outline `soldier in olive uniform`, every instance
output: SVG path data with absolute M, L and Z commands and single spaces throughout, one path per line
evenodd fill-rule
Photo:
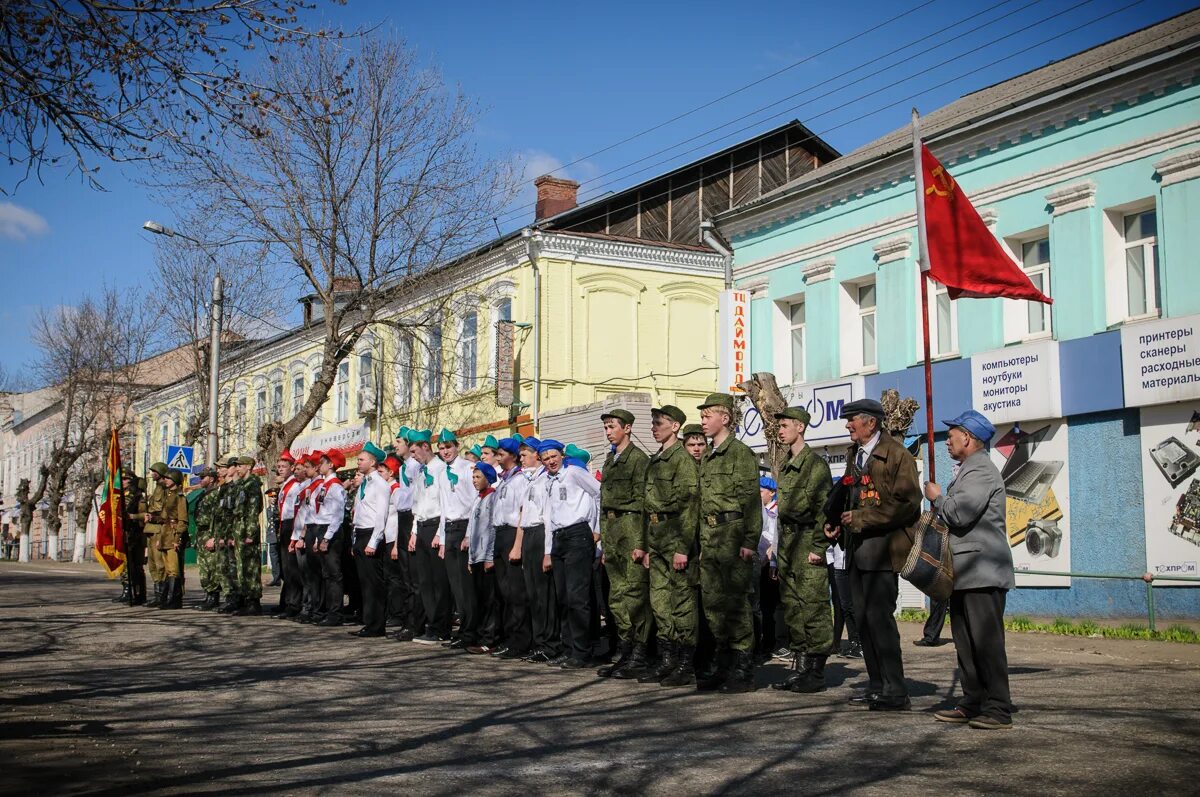
M 779 472 L 777 483 L 778 535 L 776 549 L 780 595 L 794 658 L 794 674 L 776 687 L 797 692 L 819 692 L 825 689 L 824 667 L 833 642 L 826 554 L 829 542 L 823 531 L 824 515 L 823 508 L 833 484 L 828 463 L 805 443 L 804 435 L 811 417 L 804 408 L 792 407 L 777 415 L 780 440 L 789 447 L 789 458 Z
M 207 597 L 193 608 L 199 610 L 210 610 L 219 607 L 221 586 L 218 570 L 218 555 L 215 543 L 213 524 L 217 508 L 218 496 L 216 484 L 219 472 L 210 466 L 202 470 L 200 488 L 188 494 L 190 516 L 189 525 L 193 527 L 200 584 Z
M 686 415 L 679 408 L 669 405 L 652 410 L 652 434 L 661 447 L 649 460 L 646 481 L 645 510 L 647 515 L 650 568 L 650 601 L 657 627 L 658 643 L 662 657 L 660 665 L 638 681 L 660 683 L 666 686 L 682 686 L 694 683 L 693 659 L 695 652 L 697 624 L 697 609 L 693 575 L 700 570 L 696 563 L 698 476 L 696 461 L 688 454 L 678 436 L 681 425 L 686 421 Z
M 715 642 L 717 654 L 704 672 L 697 677 L 697 688 L 706 690 L 718 688 L 725 693 L 747 692 L 754 690 L 753 623 L 750 602 L 751 579 L 762 523 L 758 465 L 754 453 L 734 436 L 735 417 L 734 396 L 714 392 L 701 406 L 701 426 L 713 445 L 700 462 L 700 534 L 702 607 Z M 730 653 L 734 660 L 730 669 Z
M 166 463 L 157 462 L 151 465 L 149 476 L 153 483 L 145 500 L 143 510 L 143 527 L 147 556 L 148 567 L 154 587 L 154 595 L 146 604 L 147 608 L 158 608 L 164 601 L 166 573 L 162 553 L 157 544 L 157 535 L 161 530 L 161 524 L 152 517 L 161 514 L 162 501 L 166 493 L 161 482 L 168 472 Z
M 233 614 L 240 607 L 240 595 L 238 590 L 239 570 L 236 555 L 235 502 L 238 490 L 238 458 L 230 455 L 225 461 L 223 479 L 217 490 L 218 496 L 218 505 L 214 517 L 213 534 L 218 555 L 217 562 L 218 579 L 225 601 L 219 611 L 226 614 Z
M 700 424 L 693 423 L 685 426 L 681 429 L 679 435 L 683 442 L 686 451 L 698 465 L 708 450 L 708 441 Z
M 123 466 L 121 483 L 124 503 L 123 531 L 125 536 L 126 554 L 126 566 L 122 571 L 123 593 L 113 602 L 122 602 L 131 605 L 140 605 L 146 602 L 145 558 L 146 554 L 142 524 L 145 511 L 143 491 L 140 485 L 141 481 L 129 466 Z
M 609 607 L 617 625 L 619 657 L 613 664 L 600 668 L 597 674 L 602 677 L 639 678 L 646 674 L 649 663 L 647 647 L 650 623 L 649 576 L 643 562 L 648 547 L 643 510 L 648 456 L 632 443 L 631 436 L 634 415 L 623 409 L 615 409 L 601 415 L 607 439 L 613 446 L 603 465 L 600 501 L 600 519 L 603 563 L 610 582 Z
M 159 527 L 155 542 L 162 559 L 165 575 L 163 599 L 157 609 L 177 609 L 182 607 L 182 583 L 181 578 L 182 552 L 188 519 L 187 504 L 181 489 L 184 479 L 182 472 L 172 468 L 160 481 L 159 491 L 162 495 L 158 510 L 150 513 L 152 519 Z
M 263 507 L 263 492 L 261 480 L 252 471 L 255 461 L 254 457 L 246 456 L 238 459 L 238 465 L 241 476 L 235 504 L 235 538 L 236 562 L 238 569 L 238 589 L 242 604 L 235 614 L 242 615 L 261 615 L 262 584 L 261 579 L 261 538 L 260 517 Z

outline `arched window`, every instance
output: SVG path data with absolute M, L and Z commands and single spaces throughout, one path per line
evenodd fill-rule
M 400 330 L 397 336 L 397 349 L 395 367 L 395 379 L 393 401 L 394 408 L 399 409 L 409 406 L 412 398 L 413 378 L 413 364 L 414 346 L 411 334 L 404 330 Z
M 427 399 L 432 400 L 440 398 L 442 391 L 442 383 L 443 369 L 442 352 L 443 340 L 442 327 L 440 323 L 434 323 L 429 330 L 427 340 L 427 360 L 425 394 Z
M 358 356 L 358 366 L 356 400 L 357 406 L 357 411 L 360 416 L 374 409 L 374 373 L 373 356 L 370 351 L 363 351 Z
M 342 361 L 338 367 L 335 388 L 335 407 L 336 423 L 343 423 L 348 419 L 349 405 L 349 379 L 350 365 L 349 361 Z
M 293 376 L 292 383 L 292 390 L 291 413 L 293 416 L 299 414 L 303 406 L 305 399 L 305 382 L 303 373 L 298 373 Z
M 322 428 L 324 404 L 317 408 L 311 423 L 311 427 L 313 430 Z M 320 366 L 318 365 L 313 367 L 312 376 L 312 389 L 315 389 L 320 376 Z
M 478 337 L 478 317 L 476 311 L 470 311 L 463 318 L 459 346 L 460 391 L 464 393 L 476 389 L 477 385 Z

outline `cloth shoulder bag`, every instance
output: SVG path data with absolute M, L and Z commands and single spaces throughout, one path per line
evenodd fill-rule
M 936 601 L 947 601 L 953 591 L 955 578 L 950 541 L 949 528 L 938 519 L 935 512 L 931 510 L 923 513 L 915 525 L 905 532 L 913 542 L 900 574 L 905 579 Z

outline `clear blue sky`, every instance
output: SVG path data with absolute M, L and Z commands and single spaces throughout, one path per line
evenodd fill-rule
M 480 141 L 485 150 L 524 157 L 529 178 L 584 157 L 564 173 L 597 191 L 623 187 L 796 117 L 844 153 L 906 123 L 911 104 L 927 112 L 967 93 L 1187 10 L 1188 0 L 1147 0 L 1126 9 L 1132 0 L 855 0 L 832 4 L 693 2 L 526 3 L 522 2 L 397 3 L 378 0 L 349 0 L 346 7 L 324 9 L 329 21 L 348 27 L 381 24 L 377 35 L 400 35 L 440 66 L 449 82 L 459 85 L 484 107 Z M 35 356 L 28 330 L 37 307 L 73 303 L 106 283 L 132 291 L 147 291 L 154 245 L 139 228 L 149 217 L 170 224 L 172 211 L 154 203 L 136 183 L 137 171 L 105 164 L 100 173 L 108 192 L 90 190 L 76 177 L 46 169 L 43 184 L 28 182 L 10 197 L 0 197 L 0 272 L 6 288 L 0 302 L 0 364 L 18 371 Z M 817 53 L 923 3 L 915 12 L 701 111 L 607 152 L 594 152 Z M 748 114 L 745 120 L 607 177 L 610 171 Z M 807 92 L 767 112 L 751 112 L 798 92 Z M 524 212 L 503 224 L 506 231 L 527 221 L 533 214 Z M 13 173 L 0 165 L 0 181 L 11 186 Z M 960 54 L 953 64 L 914 74 Z M 981 16 L 947 30 L 952 23 L 980 12 Z M 885 58 L 889 50 L 920 41 L 902 52 Z M 839 79 L 840 72 L 875 62 Z M 878 88 L 871 97 L 840 106 Z

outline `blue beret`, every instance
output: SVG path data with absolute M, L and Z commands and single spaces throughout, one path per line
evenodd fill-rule
M 540 454 L 551 450 L 563 451 L 565 447 L 563 443 L 552 439 L 541 441 L 537 449 Z
M 535 451 L 540 451 L 541 441 L 537 438 L 533 436 L 527 436 L 520 442 L 521 446 L 527 447 Z
M 497 475 L 495 469 L 489 464 L 483 462 L 475 463 L 474 469 L 482 473 L 489 484 L 494 484 L 497 479 Z
M 500 440 L 497 445 L 498 450 L 505 451 L 514 456 L 518 456 L 521 443 L 517 440 L 513 438 L 505 438 Z
M 771 476 L 767 475 L 760 476 L 759 484 L 760 488 L 775 491 L 777 490 L 777 483 Z
M 947 427 L 961 427 L 975 437 L 985 443 L 989 442 L 995 433 L 995 427 L 980 413 L 972 409 L 964 412 L 954 419 L 942 421 Z

